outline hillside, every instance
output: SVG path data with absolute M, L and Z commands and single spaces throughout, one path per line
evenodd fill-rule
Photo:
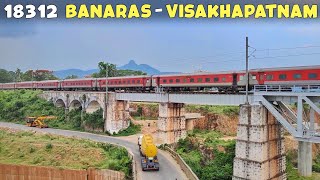
M 53 75 L 54 74 L 57 77 L 61 79 L 63 79 L 68 76 L 73 75 L 75 75 L 79 77 L 84 77 L 88 75 L 90 75 L 96 72 L 98 72 L 98 69 L 87 70 L 75 69 L 68 69 L 64 70 L 54 71 Z
M 66 169 L 86 169 L 90 167 L 101 169 L 110 169 L 124 172 L 129 178 L 130 172 L 131 161 L 125 148 L 119 147 L 109 144 L 99 143 L 87 140 L 70 138 L 54 135 L 37 133 L 37 132 L 22 131 L 0 128 L 0 163 L 9 164 L 26 165 L 47 166 L 51 166 Z
M 122 70 L 128 70 L 141 71 L 146 73 L 149 75 L 171 74 L 180 73 L 178 72 L 162 72 L 155 68 L 147 64 L 137 64 L 134 60 L 130 60 L 127 64 L 120 66 L 116 67 L 119 69 Z M 73 75 L 75 75 L 81 78 L 86 76 L 89 75 L 90 75 L 99 71 L 98 69 L 85 70 L 77 69 L 68 69 L 64 70 L 54 71 L 54 75 L 61 79 L 63 79 L 68 76 Z

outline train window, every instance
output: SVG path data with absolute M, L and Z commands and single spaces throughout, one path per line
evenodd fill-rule
M 132 80 L 132 84 L 135 84 L 135 80 Z
M 126 81 L 123 81 L 123 84 L 126 84 Z
M 167 83 L 167 80 L 165 79 L 164 78 L 163 83 Z
M 140 80 L 137 80 L 137 83 L 140 84 Z
M 187 81 L 186 77 L 185 79 L 184 77 L 183 82 L 186 83 Z
M 269 80 L 273 80 L 273 75 L 269 74 L 270 75 L 267 75 L 266 79 Z
M 210 78 L 206 78 L 205 81 L 206 82 L 210 82 Z
M 222 82 L 226 82 L 226 77 L 223 77 L 222 80 Z
M 311 73 L 308 75 L 309 79 L 316 79 L 317 78 L 317 74 L 315 73 Z
M 192 78 L 191 77 L 190 82 L 194 82 L 194 79 Z
M 176 79 L 176 83 L 180 83 L 180 79 Z
M 130 80 L 129 81 L 128 79 L 127 84 L 130 84 Z
M 169 82 L 172 83 L 173 83 L 173 79 L 170 79 Z
M 252 77 L 253 80 L 256 80 L 257 78 L 256 74 L 255 76 L 254 74 Z
M 198 80 L 198 82 L 202 82 L 202 78 L 198 78 L 197 82 Z
M 287 79 L 287 75 L 285 74 L 280 74 L 279 77 L 280 80 L 283 80 Z
M 214 82 L 219 82 L 219 78 L 217 77 L 215 77 L 214 80 Z
M 302 75 L 300 74 L 294 74 L 293 78 L 294 76 L 294 79 L 301 79 L 302 77 Z

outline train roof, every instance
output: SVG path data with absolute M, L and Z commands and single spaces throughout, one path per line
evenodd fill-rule
M 112 77 L 108 77 L 108 79 L 114 79 L 129 78 L 142 78 L 151 77 L 147 75 L 141 75 L 139 76 L 126 76 Z M 102 80 L 106 78 L 104 77 L 100 78 L 96 78 L 99 80 Z
M 69 81 L 82 80 L 94 80 L 97 78 L 79 78 L 75 79 L 65 79 L 60 81 Z
M 287 70 L 300 70 L 315 69 L 320 69 L 320 65 L 316 65 L 312 66 L 303 66 L 287 67 L 282 67 L 270 68 L 266 68 L 252 69 L 249 71 L 272 71 Z
M 153 76 L 156 77 L 162 77 L 179 76 L 183 76 L 200 75 L 205 75 L 218 74 L 216 75 L 225 74 L 241 73 L 245 73 L 247 71 L 243 70 L 239 70 L 237 71 L 226 71 L 208 72 L 204 72 L 186 73 L 175 74 L 157 75 Z M 251 72 L 268 71 L 272 71 L 287 70 L 299 70 L 316 69 L 320 69 L 320 65 L 315 65 L 313 66 L 304 66 L 286 67 L 266 68 L 262 68 L 252 69 L 248 70 Z
M 241 71 L 222 71 L 218 72 L 201 72 L 187 73 L 173 74 L 159 75 L 155 75 L 152 77 L 163 77 L 178 76 L 184 76 L 199 75 L 208 75 L 215 74 L 219 75 L 220 74 L 229 74 L 238 73 Z

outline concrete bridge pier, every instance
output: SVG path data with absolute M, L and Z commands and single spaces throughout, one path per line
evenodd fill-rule
M 108 96 L 108 102 L 107 107 L 104 111 L 106 114 L 105 127 L 104 129 L 110 133 L 118 133 L 120 130 L 128 128 L 130 124 L 129 104 L 128 101 L 124 101 L 116 100 L 116 98 L 115 93 L 109 93 Z
M 312 143 L 308 142 L 300 141 L 298 143 L 298 169 L 299 173 L 301 176 L 305 176 L 307 177 L 312 175 Z
M 286 162 L 284 145 L 283 128 L 266 108 L 260 104 L 255 105 L 241 105 L 240 110 L 239 121 L 237 133 L 236 152 L 236 156 L 234 159 L 233 180 L 257 180 L 255 179 L 264 180 L 275 179 L 279 180 L 286 179 L 285 168 L 286 170 Z
M 160 139 L 164 142 L 162 143 L 171 144 L 176 142 L 180 139 L 186 137 L 186 124 L 185 113 L 184 104 L 180 103 L 160 103 L 159 106 L 158 130 L 159 132 L 158 134 Z

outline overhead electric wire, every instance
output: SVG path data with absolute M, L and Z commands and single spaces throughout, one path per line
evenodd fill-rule
M 290 50 L 301 49 L 316 48 L 320 48 L 320 44 L 319 46 L 317 45 L 313 45 L 309 46 L 302 46 L 292 47 L 276 48 L 264 49 L 260 49 L 256 50 L 257 52 L 262 51 L 270 51 L 285 50 Z
M 277 58 L 290 57 L 304 56 L 311 55 L 319 55 L 320 53 L 304 53 L 300 54 L 294 54 L 290 55 L 276 56 L 270 56 L 259 58 L 254 58 L 258 60 L 263 59 Z

